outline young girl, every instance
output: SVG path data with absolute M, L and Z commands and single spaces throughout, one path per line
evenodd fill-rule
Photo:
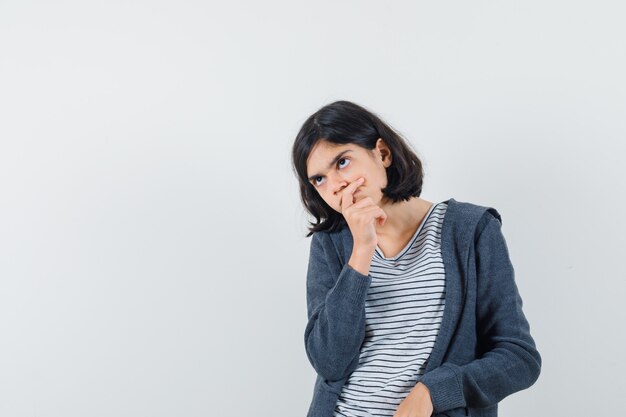
M 505 239 L 501 230 L 502 218 L 496 209 L 453 199 L 434 203 L 421 198 L 423 171 L 421 161 L 401 136 L 369 110 L 348 101 L 337 101 L 320 109 L 305 121 L 295 140 L 292 151 L 293 165 L 300 184 L 301 199 L 305 207 L 315 218 L 306 237 L 312 234 L 306 284 L 308 320 L 304 335 L 305 350 L 317 376 L 307 417 L 366 416 L 420 417 L 437 416 L 497 416 L 497 403 L 508 395 L 531 386 L 540 374 L 541 360 L 524 313 Z

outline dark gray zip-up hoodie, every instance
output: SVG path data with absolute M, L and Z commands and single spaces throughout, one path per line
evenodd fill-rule
M 445 269 L 446 283 L 445 307 L 441 327 L 421 381 L 429 388 L 436 416 L 497 416 L 497 403 L 507 396 L 532 385 L 540 374 L 541 358 L 530 332 L 529 324 L 522 310 L 522 301 L 515 282 L 514 270 L 501 229 L 502 219 L 496 209 L 449 198 L 441 233 L 441 251 Z M 353 247 L 353 237 L 348 226 L 336 232 L 317 232 L 312 235 L 307 275 L 307 323 L 304 336 L 306 354 L 317 374 L 313 395 L 307 417 L 333 417 L 335 406 L 344 384 L 359 362 L 360 348 L 365 336 L 365 301 L 372 278 L 353 269 L 348 263 Z

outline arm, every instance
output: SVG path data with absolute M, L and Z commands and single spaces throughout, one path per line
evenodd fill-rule
M 476 307 L 478 340 L 479 348 L 485 353 L 479 358 L 463 365 L 445 362 L 439 367 L 423 375 L 422 381 L 430 390 L 435 412 L 439 412 L 459 407 L 485 407 L 498 402 L 508 395 L 529 387 L 536 381 L 540 373 L 541 358 L 530 332 L 529 324 L 522 310 L 522 302 L 514 278 L 514 269 L 510 260 L 506 242 L 501 230 L 501 222 L 489 212 L 486 222 L 476 241 L 477 295 Z
M 311 242 L 307 278 L 307 307 L 308 321 L 304 336 L 306 353 L 311 364 L 318 374 L 326 380 L 336 381 L 345 378 L 357 367 L 359 360 L 360 348 L 365 336 L 365 301 L 371 281 L 370 275 L 364 275 L 345 263 L 337 276 L 330 270 L 327 255 L 335 256 L 333 244 L 327 235 L 318 232 L 313 234 Z

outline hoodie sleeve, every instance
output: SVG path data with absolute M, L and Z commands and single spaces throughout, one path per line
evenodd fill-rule
M 522 301 L 515 282 L 513 266 L 510 259 L 506 242 L 501 230 L 501 220 L 488 212 L 482 220 L 481 224 L 486 223 L 475 243 L 477 278 L 476 322 L 479 348 L 485 353 L 479 358 L 463 365 L 447 362 L 423 375 L 422 382 L 429 388 L 435 412 L 440 412 L 459 407 L 486 407 L 494 404 L 513 393 L 529 387 L 538 379 L 541 367 L 541 358 L 530 332 L 529 324 L 522 310 Z
M 304 334 L 305 348 L 309 361 L 320 376 L 329 381 L 336 381 L 346 378 L 358 365 L 361 346 L 365 335 L 365 301 L 372 278 L 368 275 L 364 275 L 352 268 L 347 262 L 342 267 L 329 235 L 323 232 L 317 232 L 312 235 L 306 283 L 307 312 L 308 320 Z

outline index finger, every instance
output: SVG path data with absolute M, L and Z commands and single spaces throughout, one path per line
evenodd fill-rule
M 353 194 L 358 186 L 362 184 L 364 179 L 362 177 L 352 182 L 347 186 L 346 186 L 342 192 L 341 198 L 341 202 L 342 212 L 346 208 L 353 204 Z

